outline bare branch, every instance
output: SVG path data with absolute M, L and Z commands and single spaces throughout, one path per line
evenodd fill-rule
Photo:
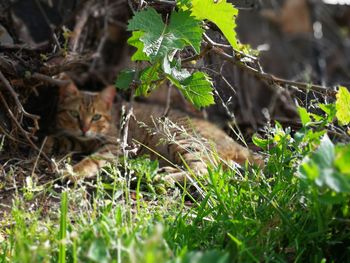
M 66 71 L 72 71 L 83 66 L 89 67 L 88 66 L 88 61 L 90 58 L 90 56 L 86 57 L 88 58 L 78 58 L 73 60 L 69 60 L 59 64 L 51 65 L 46 65 L 41 68 L 38 73 L 45 74 L 43 75 L 53 76 Z
M 336 91 L 326 87 L 310 83 L 308 83 L 293 81 L 277 77 L 271 74 L 266 73 L 258 70 L 242 62 L 235 57 L 224 52 L 221 48 L 212 45 L 211 50 L 212 51 L 223 59 L 237 66 L 243 70 L 251 74 L 260 79 L 273 83 L 281 85 L 294 86 L 300 89 L 307 91 L 311 90 L 330 97 L 335 97 Z
M 54 79 L 49 76 L 39 73 L 33 73 L 30 77 L 30 78 L 46 82 L 52 84 L 56 86 L 64 86 L 70 83 L 69 82 L 69 81 L 64 80 Z
M 211 49 L 211 46 L 207 45 L 201 50 L 200 54 L 195 55 L 191 57 L 186 58 L 182 60 L 182 63 L 185 63 L 200 59 L 204 57 Z
M 39 44 L 32 46 L 31 46 L 27 44 L 0 44 L 0 51 L 20 51 L 41 51 L 45 50 L 49 47 L 49 43 L 50 42 L 46 41 Z

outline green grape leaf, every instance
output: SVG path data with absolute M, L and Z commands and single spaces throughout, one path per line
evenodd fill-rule
M 135 96 L 147 96 L 152 90 L 156 88 L 157 84 L 156 81 L 159 80 L 159 76 L 158 71 L 159 67 L 159 63 L 156 64 L 143 70 L 140 75 L 140 79 L 141 85 L 137 88 L 135 92 Z
M 186 45 L 180 48 L 181 49 L 188 45 L 193 47 L 198 54 L 200 52 L 200 48 L 202 37 L 203 30 L 200 26 L 199 21 L 194 18 L 189 11 L 181 11 L 179 12 L 173 12 L 171 18 L 168 30 L 170 33 L 174 34 L 176 38 L 180 38 Z
M 173 60 L 173 63 L 169 61 L 167 57 L 165 57 L 163 61 L 162 68 L 164 72 L 165 73 L 172 76 L 174 78 L 178 81 L 180 81 L 180 82 L 186 79 L 192 75 L 185 69 L 181 69 L 180 65 L 175 64 Z
M 206 19 L 212 22 L 217 25 L 233 48 L 239 49 L 238 41 L 236 37 L 235 26 L 236 28 L 235 17 L 238 13 L 238 10 L 231 4 L 226 2 L 226 0 L 215 1 L 211 0 L 192 0 L 192 15 L 196 17 L 197 19 L 202 20 Z
M 177 0 L 176 3 L 179 8 L 185 11 L 186 10 L 190 9 L 191 7 L 191 0 Z
M 132 46 L 136 47 L 137 50 L 136 51 L 131 58 L 132 61 L 149 61 L 149 59 L 147 55 L 143 52 L 144 46 L 143 42 L 139 39 L 145 34 L 141 31 L 133 31 L 132 34 L 132 36 L 128 39 L 127 43 Z
M 336 96 L 336 116 L 341 126 L 342 125 L 346 125 L 350 123 L 350 93 L 347 89 L 347 88 L 340 86 L 339 90 Z
M 191 102 L 194 106 L 198 108 L 208 106 L 215 103 L 212 91 L 212 83 L 209 78 L 205 73 L 201 72 L 195 72 L 194 74 L 182 81 L 179 81 L 172 77 L 168 75 L 168 79 L 176 86 L 177 86 L 186 99 Z
M 124 70 L 119 73 L 116 81 L 115 84 L 116 87 L 122 90 L 124 90 L 128 89 L 131 83 L 134 79 L 135 73 L 136 71 L 131 69 L 128 69 Z
M 156 12 L 152 7 L 135 14 L 133 18 L 129 21 L 128 30 L 132 30 L 137 32 L 139 39 L 143 44 L 143 52 L 150 58 L 151 62 L 159 60 L 167 56 L 169 57 L 170 62 L 177 51 L 182 49 L 187 46 L 192 46 L 197 53 L 199 53 L 203 30 L 200 26 L 199 21 L 192 17 L 190 11 L 185 11 L 173 12 L 168 25 L 164 24 L 161 15 Z M 136 40 L 137 48 L 142 48 Z M 136 38 L 134 33 L 132 37 Z

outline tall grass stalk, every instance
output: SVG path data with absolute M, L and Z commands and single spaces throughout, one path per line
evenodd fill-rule
M 63 191 L 61 194 L 61 199 L 60 216 L 60 220 L 59 239 L 59 263 L 65 263 L 66 261 L 66 246 L 67 242 L 66 238 L 67 230 L 67 223 L 68 203 L 68 198 L 67 191 Z

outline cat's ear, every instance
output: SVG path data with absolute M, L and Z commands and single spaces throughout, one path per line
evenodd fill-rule
M 59 96 L 60 100 L 64 100 L 66 98 L 70 96 L 77 96 L 79 93 L 79 91 L 75 84 L 72 82 L 69 83 L 69 84 L 62 86 L 59 89 Z
M 79 90 L 78 89 L 71 78 L 65 73 L 61 73 L 58 78 L 67 82 L 68 83 L 61 86 L 60 85 L 59 92 L 59 98 L 61 101 L 70 96 L 75 96 L 79 94 Z
M 112 105 L 116 94 L 116 89 L 113 85 L 109 85 L 101 91 L 100 95 L 103 100 L 104 101 L 105 101 L 109 109 Z

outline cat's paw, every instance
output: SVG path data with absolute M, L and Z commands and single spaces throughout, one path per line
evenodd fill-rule
M 90 177 L 91 177 L 91 171 L 89 174 L 89 171 L 85 169 L 84 165 L 80 164 L 82 163 L 78 163 L 74 165 L 66 164 L 64 170 L 61 170 L 61 180 L 66 182 L 70 182 L 74 183 L 79 181 L 85 178 Z
M 80 173 L 75 172 L 72 166 L 67 166 L 66 169 L 61 172 L 61 180 L 65 182 L 70 182 L 74 183 L 79 181 L 84 178 L 83 174 L 78 174 Z
M 187 174 L 186 172 L 174 167 L 168 166 L 166 166 L 159 169 L 159 174 L 156 176 L 155 181 L 166 183 L 169 186 L 174 186 L 174 185 L 176 182 L 181 183 L 184 181 L 187 176 Z

